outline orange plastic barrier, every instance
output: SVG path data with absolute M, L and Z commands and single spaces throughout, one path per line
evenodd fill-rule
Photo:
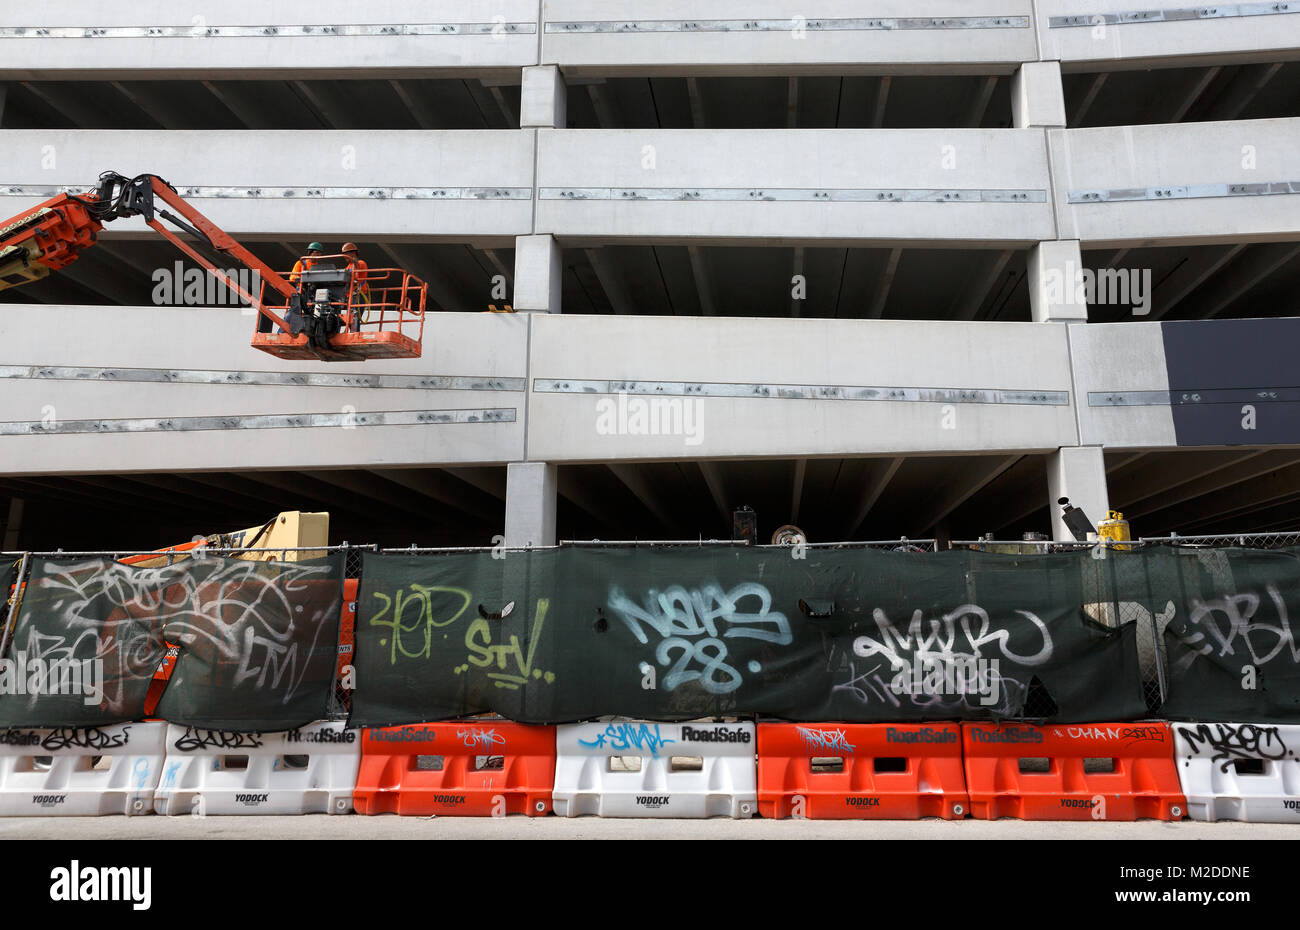
M 346 667 L 353 664 L 355 618 L 359 583 L 359 579 L 345 579 L 339 632 L 337 673 L 339 682 L 342 682 Z
M 805 817 L 811 819 L 918 819 L 923 817 L 960 818 L 966 815 L 968 799 L 962 762 L 961 727 L 957 724 L 759 724 L 757 730 L 759 813 L 766 818 Z
M 1131 821 L 1139 819 L 1180 820 L 1188 809 L 1178 778 L 1172 733 L 1167 722 L 1036 726 L 963 723 L 963 748 L 972 815 L 979 819 L 1017 818 L 1027 820 L 1098 820 Z
M 396 813 L 400 815 L 505 816 L 510 814 L 545 815 L 551 809 L 556 763 L 555 727 L 525 725 L 502 720 L 470 720 L 363 730 L 360 765 L 353 807 L 358 814 Z

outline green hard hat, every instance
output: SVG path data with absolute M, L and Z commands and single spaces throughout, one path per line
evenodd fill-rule
M 319 242 L 313 242 L 308 245 L 307 251 L 315 251 L 324 252 L 324 246 Z

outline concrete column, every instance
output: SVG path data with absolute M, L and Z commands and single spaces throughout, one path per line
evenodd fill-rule
M 1109 509 L 1107 482 L 1102 448 L 1095 446 L 1065 447 L 1048 456 L 1049 509 L 1051 513 L 1054 541 L 1069 541 L 1075 538 L 1062 519 L 1061 514 L 1063 509 L 1057 502 L 1062 497 L 1068 497 L 1072 506 L 1081 508 L 1094 526 L 1105 517 Z
M 1013 78 L 1012 91 L 1013 127 L 1018 128 L 1063 128 L 1067 125 L 1060 63 L 1056 61 L 1024 63 Z
M 524 67 L 521 91 L 521 128 L 567 128 L 567 87 L 556 65 Z
M 1082 258 L 1079 240 L 1059 240 L 1040 243 L 1029 252 L 1028 275 L 1032 317 L 1035 322 L 1086 322 L 1088 317 L 1086 294 L 1082 287 Z
M 561 312 L 562 274 L 562 251 L 552 235 L 516 236 L 514 296 L 513 308 L 518 312 Z
M 556 540 L 557 465 L 538 462 L 521 462 L 508 464 L 507 479 L 505 530 L 505 545 L 510 548 L 553 546 Z

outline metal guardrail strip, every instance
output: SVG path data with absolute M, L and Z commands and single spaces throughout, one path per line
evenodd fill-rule
M 1070 403 L 1069 391 L 1026 391 L 897 387 L 867 387 L 824 385 L 741 384 L 694 382 L 617 381 L 537 378 L 533 383 L 533 391 L 540 393 L 558 393 L 679 397 L 708 397 L 933 403 L 1002 404 L 1015 405 L 1066 406 Z
M 311 24 L 209 25 L 199 16 L 196 23 L 186 26 L 126 26 L 0 27 L 0 38 L 62 38 L 85 39 L 140 38 L 299 38 L 418 36 L 471 36 L 536 35 L 538 25 L 533 22 L 506 22 L 503 17 L 484 23 L 364 24 Z
M 679 202 L 813 202 L 836 203 L 1047 203 L 1046 189 L 860 189 L 724 188 L 610 188 L 544 187 L 537 192 L 540 200 L 647 202 L 656 201 Z
M 1239 404 L 1300 403 L 1300 387 L 1292 388 L 1230 389 L 1213 389 L 1197 391 L 1175 391 L 1089 392 L 1087 405 L 1094 407 L 1138 406 L 1190 406 L 1214 404 Z
M 523 377 L 503 378 L 461 376 L 376 375 L 242 371 L 83 367 L 67 366 L 0 366 L 0 379 L 197 384 L 252 386 L 297 386 L 383 389 L 501 391 L 522 392 L 527 388 Z
M 1032 23 L 1028 15 L 932 18 L 809 18 L 801 16 L 779 19 L 729 20 L 635 20 L 546 22 L 546 34 L 590 34 L 727 33 L 874 31 L 958 30 L 979 29 L 1028 29 Z
M 1081 189 L 1068 192 L 1068 202 L 1073 204 L 1133 202 L 1273 196 L 1300 194 L 1300 180 L 1251 183 L 1221 183 L 1145 188 L 1105 189 Z
M 459 424 L 508 423 L 516 421 L 517 408 L 486 408 L 478 409 L 335 413 L 115 419 L 85 420 L 0 422 L 0 436 L 134 433 L 139 432 L 178 432 L 245 429 L 343 428 Z
M 421 200 L 452 201 L 456 200 L 531 201 L 532 188 L 522 187 L 284 187 L 191 186 L 178 188 L 180 195 L 188 199 L 240 199 L 259 200 L 289 199 L 322 200 L 340 199 L 351 200 Z M 0 196 L 15 196 L 47 199 L 65 192 L 82 193 L 90 186 L 0 185 Z
M 1049 17 L 1049 28 L 1075 28 L 1160 22 L 1176 22 L 1300 13 L 1300 2 L 1248 2 L 1165 9 L 1124 11 L 1120 12 L 1071 14 Z

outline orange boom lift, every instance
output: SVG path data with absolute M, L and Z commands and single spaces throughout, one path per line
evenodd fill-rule
M 124 217 L 137 216 L 258 310 L 252 346 L 283 359 L 318 359 L 324 361 L 361 361 L 374 358 L 420 358 L 428 285 L 402 269 L 368 269 L 357 282 L 348 268 L 328 266 L 327 260 L 344 256 L 323 256 L 294 283 L 269 267 L 184 200 L 168 182 L 147 173 L 131 179 L 112 171 L 101 175 L 98 187 L 81 194 L 64 193 L 0 224 L 0 290 L 36 281 L 75 262 L 83 251 L 93 246 L 105 223 Z M 251 294 L 159 220 L 163 218 L 214 252 L 230 257 L 256 273 L 261 282 L 258 295 Z

